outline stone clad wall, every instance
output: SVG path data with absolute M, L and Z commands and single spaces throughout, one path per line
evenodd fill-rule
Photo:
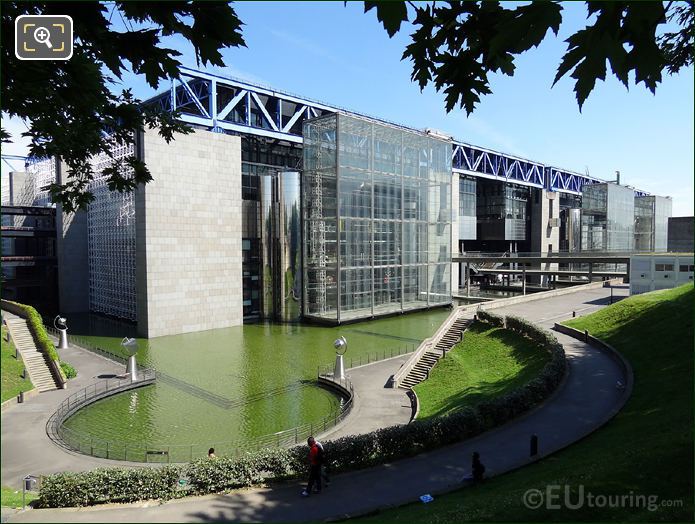
M 241 154 L 239 137 L 199 130 L 187 135 L 179 135 L 169 145 L 153 130 L 145 132 L 143 143 L 144 157 L 154 180 L 137 191 L 135 202 L 136 210 L 136 251 L 138 330 L 142 336 L 153 337 L 221 328 L 243 324 L 242 293 Z

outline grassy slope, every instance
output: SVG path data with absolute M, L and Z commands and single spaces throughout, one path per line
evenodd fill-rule
M 18 395 L 20 392 L 30 390 L 33 386 L 28 378 L 22 380 L 21 374 L 24 367 L 23 362 L 14 358 L 15 350 L 14 345 L 5 341 L 7 328 L 3 326 L 2 329 L 1 355 L 0 365 L 1 375 L 1 389 L 0 393 L 1 401 L 3 402 Z
M 3 507 L 22 508 L 22 492 L 21 488 L 15 489 L 2 485 L 0 493 L 1 504 Z M 30 492 L 26 492 L 24 502 L 28 505 L 29 503 L 37 498 L 37 494 Z
M 504 394 L 524 384 L 536 376 L 549 359 L 549 355 L 544 351 L 540 351 L 528 340 L 510 331 L 499 328 L 492 328 L 477 322 L 465 333 L 465 341 L 459 344 L 444 359 L 440 360 L 430 374 L 430 378 L 415 387 L 420 403 L 420 411 L 418 418 L 423 419 L 428 417 L 445 415 L 461 407 L 474 405 L 490 398 Z
M 575 445 L 535 464 L 475 486 L 440 497 L 430 504 L 412 504 L 365 519 L 380 522 L 451 522 L 492 520 L 497 521 L 693 521 L 693 303 L 695 296 L 692 284 L 677 289 L 635 296 L 591 315 L 568 322 L 573 327 L 589 330 L 592 334 L 609 342 L 631 362 L 635 377 L 633 394 L 621 412 L 604 427 Z M 660 501 L 679 500 L 683 502 L 657 507 L 652 511 L 643 507 L 601 508 L 585 506 L 581 509 L 529 510 L 522 504 L 522 496 L 530 488 L 545 490 L 548 485 L 569 485 L 575 495 L 580 485 L 595 495 L 635 495 L 658 496 Z

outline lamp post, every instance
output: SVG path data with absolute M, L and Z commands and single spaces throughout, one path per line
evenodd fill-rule
M 129 374 L 131 378 L 131 381 L 137 381 L 137 369 L 136 360 L 135 356 L 138 350 L 137 341 L 133 338 L 124 337 L 121 343 L 121 345 L 129 356 L 127 363 L 126 374 Z
M 57 315 L 54 320 L 54 325 L 55 329 L 59 332 L 59 340 L 58 349 L 68 349 L 67 328 L 66 318 Z
M 345 373 L 343 356 L 347 350 L 348 345 L 346 340 L 344 336 L 342 336 L 334 341 L 334 347 L 336 351 L 336 359 L 334 369 L 334 379 L 343 380 L 345 379 Z

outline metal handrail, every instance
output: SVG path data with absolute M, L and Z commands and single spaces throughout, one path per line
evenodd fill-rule
M 256 437 L 249 442 L 231 441 L 176 445 L 164 444 L 140 444 L 102 439 L 81 433 L 66 427 L 63 423 L 81 408 L 106 396 L 109 391 L 113 394 L 123 391 L 149 383 L 156 377 L 157 373 L 154 369 L 145 368 L 138 371 L 142 378 L 134 383 L 111 379 L 101 381 L 91 385 L 71 395 L 61 403 L 46 425 L 48 435 L 63 445 L 77 452 L 95 457 L 135 462 L 156 463 L 186 462 L 207 456 L 208 448 L 214 447 L 218 456 L 237 456 L 255 450 L 278 447 L 288 447 L 298 444 L 310 436 L 322 433 L 335 426 L 347 416 L 353 406 L 354 389 L 350 379 L 335 379 L 327 373 L 322 374 L 321 379 L 333 381 L 343 393 L 343 399 L 338 409 L 331 412 L 318 422 L 310 422 L 285 430 Z
M 434 347 L 459 317 L 461 311 L 461 307 L 455 307 L 448 317 L 440 326 L 436 332 L 431 337 L 424 339 L 418 348 L 393 376 L 392 387 L 397 388 L 401 382 L 410 372 L 420 360 L 423 355 L 429 348 Z

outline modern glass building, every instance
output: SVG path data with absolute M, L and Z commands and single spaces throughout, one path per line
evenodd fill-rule
M 451 144 L 447 141 L 409 130 L 343 114 L 337 114 L 304 121 L 304 167 L 302 185 L 304 276 L 303 314 L 306 318 L 335 323 L 451 303 Z
M 672 200 L 667 197 L 663 197 L 652 195 L 635 197 L 635 250 L 639 251 L 658 252 L 662 252 L 667 250 L 668 238 L 668 219 L 672 214 Z
M 581 230 L 582 237 L 581 242 L 581 251 L 625 252 L 633 250 L 634 242 L 634 207 L 635 203 L 634 190 L 629 187 L 608 183 L 585 185 L 582 189 Z

